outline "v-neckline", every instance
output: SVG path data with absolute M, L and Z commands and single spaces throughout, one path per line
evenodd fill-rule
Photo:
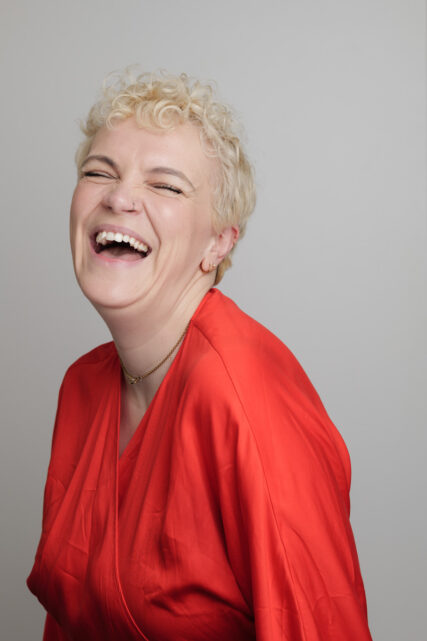
M 116 384 L 118 404 L 116 419 L 116 431 L 115 435 L 116 449 L 116 459 L 119 469 L 121 462 L 130 456 L 140 438 L 141 432 L 144 432 L 144 427 L 153 409 L 157 402 L 158 398 L 163 392 L 173 374 L 178 362 L 181 358 L 189 334 L 191 330 L 192 322 L 191 318 L 187 331 L 171 364 L 148 406 L 137 427 L 120 455 L 120 425 L 121 413 L 122 391 L 122 369 L 120 364 L 120 360 L 117 354 L 117 375 Z
M 183 356 L 193 329 L 194 321 L 200 309 L 205 306 L 206 302 L 216 290 L 213 288 L 208 291 L 200 302 L 189 323 L 187 332 L 169 368 L 134 433 L 120 456 L 119 453 L 120 424 L 121 406 L 121 379 L 122 373 L 119 356 L 116 350 L 116 363 L 115 394 L 117 401 L 116 415 L 114 429 L 115 442 L 114 475 L 113 527 L 114 545 L 114 569 L 115 579 L 122 605 L 131 624 L 143 641 L 149 641 L 137 624 L 128 606 L 124 592 L 120 574 L 119 553 L 120 546 L 119 525 L 119 498 L 120 468 L 124 466 L 126 462 L 137 447 L 151 414 L 164 390 L 173 376 Z
M 120 508 L 119 502 L 120 496 L 120 468 L 124 466 L 131 456 L 133 451 L 137 448 L 143 432 L 153 410 L 174 372 L 185 348 L 189 334 L 191 330 L 192 321 L 190 321 L 187 332 L 173 361 L 130 440 L 128 442 L 121 455 L 119 455 L 120 433 L 121 398 L 121 383 L 122 371 L 119 358 L 117 353 L 116 360 L 116 377 L 115 382 L 117 405 L 115 431 L 114 492 L 114 508 L 113 512 L 114 522 L 114 571 L 116 583 L 122 605 L 130 623 L 140 636 L 143 641 L 149 641 L 142 631 L 139 627 L 129 608 L 123 588 L 120 572 L 119 554 L 120 534 L 119 528 Z
M 115 436 L 116 450 L 117 476 L 121 465 L 121 461 L 126 460 L 135 447 L 144 428 L 143 427 L 147 421 L 156 403 L 159 396 L 168 383 L 181 357 L 193 326 L 193 322 L 196 317 L 211 295 L 217 292 L 216 288 L 211 288 L 203 297 L 193 314 L 188 324 L 188 328 L 176 354 L 170 366 L 153 397 L 132 436 L 126 445 L 121 454 L 119 453 L 120 443 L 120 428 L 121 406 L 122 390 L 121 386 L 122 376 L 122 370 L 117 352 L 116 364 L 117 370 L 117 375 L 116 384 L 118 403 L 116 421 L 116 432 Z M 118 479 L 116 477 L 116 485 Z

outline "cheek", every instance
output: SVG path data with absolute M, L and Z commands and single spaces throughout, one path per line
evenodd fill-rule
M 73 256 L 75 255 L 77 240 L 79 233 L 79 228 L 84 221 L 85 217 L 85 212 L 87 209 L 87 199 L 83 190 L 79 184 L 74 191 L 70 207 L 69 227 L 71 247 Z
M 198 241 L 199 245 L 207 245 L 211 240 L 214 234 L 213 226 L 211 217 L 210 212 L 206 210 L 198 211 L 196 216 L 191 229 L 190 234 L 193 239 Z
M 79 186 L 77 186 L 74 191 L 70 207 L 70 224 L 72 228 L 76 223 L 80 217 L 79 212 L 83 211 L 82 210 L 81 196 Z
M 211 227 L 208 221 L 203 219 L 200 210 L 194 214 L 188 214 L 184 217 L 173 221 L 169 227 L 168 233 L 173 241 L 180 245 L 181 252 L 186 255 L 194 255 L 198 256 L 203 253 L 211 238 Z
M 71 218 L 76 221 L 85 219 L 95 208 L 97 204 L 102 198 L 102 194 L 94 185 L 86 184 L 83 182 L 79 182 L 74 191 L 71 202 L 70 213 Z
M 75 190 L 71 201 L 70 208 L 69 220 L 70 222 L 70 230 L 72 230 L 75 222 L 76 216 L 75 211 L 76 213 L 76 190 Z
M 212 235 L 213 231 L 213 226 L 211 212 L 208 202 L 198 202 L 191 207 L 176 213 L 180 214 L 170 219 L 170 228 L 173 229 L 175 234 L 187 239 L 200 243 L 208 242 Z

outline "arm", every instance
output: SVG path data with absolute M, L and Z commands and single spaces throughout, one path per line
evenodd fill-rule
M 47 614 L 45 624 L 43 637 L 43 641 L 67 641 L 65 634 L 55 620 L 50 614 Z
M 227 557 L 242 596 L 254 618 L 257 641 L 370 641 L 363 584 L 349 518 L 350 461 L 344 442 L 328 417 L 318 396 L 300 366 L 281 344 L 261 330 L 259 338 L 249 335 L 250 341 L 221 337 L 191 376 L 191 396 L 186 400 L 188 411 L 194 405 L 196 432 L 191 436 L 203 453 L 206 467 L 211 473 L 211 487 L 218 503 Z
M 213 447 L 217 461 L 217 480 L 228 555 L 243 595 L 253 611 L 257 641 L 370 641 L 363 584 L 349 518 L 348 484 L 349 472 L 343 473 L 348 462 L 342 460 L 342 444 L 336 445 L 333 425 L 328 424 L 326 415 L 310 415 L 305 411 L 276 411 L 272 404 L 265 409 L 263 421 L 252 425 L 243 406 L 237 404 L 225 415 L 215 402 L 213 433 Z M 226 430 L 219 428 L 224 421 L 229 422 Z

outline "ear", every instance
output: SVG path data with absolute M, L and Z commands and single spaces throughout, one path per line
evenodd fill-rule
M 239 237 L 239 230 L 237 226 L 231 226 L 225 228 L 215 236 L 212 242 L 207 250 L 201 263 L 202 271 L 206 272 L 211 271 L 211 267 L 213 266 L 217 267 L 233 248 Z

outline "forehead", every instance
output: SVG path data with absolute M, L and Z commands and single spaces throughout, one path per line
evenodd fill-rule
M 96 134 L 90 147 L 89 154 L 98 154 L 107 155 L 122 165 L 137 163 L 142 170 L 154 166 L 172 166 L 176 169 L 191 172 L 194 178 L 207 175 L 212 176 L 216 174 L 217 166 L 217 160 L 207 155 L 202 145 L 199 128 L 191 123 L 181 124 L 170 130 L 166 130 L 158 128 L 145 128 L 138 125 L 133 117 L 114 123 L 112 127 L 103 126 Z

